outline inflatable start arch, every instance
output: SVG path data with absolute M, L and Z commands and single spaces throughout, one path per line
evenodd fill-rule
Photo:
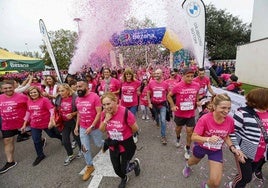
M 117 33 L 113 34 L 110 40 L 103 43 L 99 46 L 98 46 L 96 51 L 101 51 L 110 52 L 110 60 L 114 66 L 116 65 L 115 54 L 115 53 L 112 49 L 113 47 L 126 46 L 144 45 L 155 44 L 161 44 L 168 49 L 174 54 L 174 59 L 176 62 L 176 55 L 183 47 L 182 43 L 179 40 L 176 34 L 171 30 L 164 27 L 159 27 L 161 28 L 155 28 L 132 30 L 125 30 L 118 34 Z M 124 62 L 119 62 L 122 63 Z
M 182 45 L 174 32 L 164 27 L 159 28 L 142 29 L 136 30 L 125 30 L 119 34 L 114 34 L 111 39 L 110 41 L 111 43 L 114 47 L 123 46 L 143 45 L 154 44 L 161 44 L 167 48 L 172 52 L 174 53 L 182 49 Z

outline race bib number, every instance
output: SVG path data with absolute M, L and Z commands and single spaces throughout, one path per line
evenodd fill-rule
M 117 131 L 118 130 L 114 130 L 112 131 L 108 131 L 111 139 L 114 140 L 122 141 L 123 140 L 123 136 L 122 133 Z
M 154 91 L 153 93 L 153 97 L 156 98 L 162 98 L 162 91 Z
M 221 149 L 224 142 L 224 141 L 225 140 L 221 139 L 216 142 L 217 143 L 204 142 L 203 146 L 208 148 L 211 149 L 217 150 Z
M 181 102 L 180 105 L 180 110 L 182 111 L 193 110 L 194 109 L 194 105 L 193 102 Z
M 133 96 L 131 96 L 123 95 L 123 101 L 126 102 L 130 102 L 128 103 L 133 102 Z

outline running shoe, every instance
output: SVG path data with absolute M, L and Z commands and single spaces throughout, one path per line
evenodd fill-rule
M 45 157 L 45 155 L 41 156 L 38 156 L 32 164 L 34 166 L 38 165 Z
M 137 132 L 133 134 L 133 138 L 135 145 L 138 141 L 138 132 Z
M 64 166 L 66 166 L 70 164 L 73 159 L 75 159 L 75 156 L 73 155 L 69 155 L 71 156 L 67 156 L 64 162 Z
M 146 115 L 146 120 L 149 120 L 150 119 L 148 115 Z
M 145 115 L 142 115 L 142 120 L 145 120 Z
M 128 181 L 129 181 L 129 178 L 126 174 L 126 177 L 121 179 L 121 181 L 118 187 L 119 188 L 125 188 Z
M 176 139 L 175 147 L 176 146 L 178 148 L 181 146 L 180 141 L 180 139 Z
M 6 172 L 17 165 L 17 162 L 13 162 L 15 161 L 11 162 L 6 162 L 5 166 L 4 167 L 0 169 L 0 174 L 2 174 Z
M 72 143 L 72 149 L 76 148 L 77 144 L 75 140 L 73 140 Z
M 135 176 L 139 176 L 140 174 L 140 162 L 138 158 L 135 158 L 134 162 L 135 164 L 134 170 L 135 174 Z
M 263 181 L 264 180 L 262 172 L 261 171 L 259 172 L 254 172 L 254 175 L 256 179 Z
M 190 157 L 190 149 L 187 149 L 186 146 L 184 148 L 185 152 L 184 156 L 187 161 Z
M 161 137 L 161 141 L 163 145 L 167 145 L 167 141 L 166 137 Z
M 191 168 L 186 165 L 185 166 L 182 172 L 184 177 L 187 178 L 191 175 Z
M 77 153 L 76 158 L 78 158 L 78 159 L 83 157 L 83 154 L 81 150 L 79 150 L 78 155 Z
M 207 188 L 208 187 L 206 181 L 203 181 L 201 184 L 201 188 Z
M 227 188 L 232 188 L 233 182 L 232 181 L 227 184 Z

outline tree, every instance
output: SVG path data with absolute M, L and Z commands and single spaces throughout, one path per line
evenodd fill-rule
M 67 69 L 69 65 L 75 49 L 75 43 L 78 37 L 77 33 L 69 30 L 65 30 L 61 29 L 62 30 L 52 31 L 49 32 L 50 40 L 52 47 L 59 69 Z M 43 54 L 44 52 L 44 60 L 46 65 L 51 66 L 52 64 L 51 60 L 46 48 L 45 44 L 39 46 L 41 50 Z
M 241 45 L 250 42 L 250 25 L 244 23 L 237 17 L 235 17 L 229 13 L 226 12 L 226 10 L 217 10 L 214 5 L 210 4 L 210 5 L 206 7 L 206 39 L 208 52 L 208 56 L 212 59 L 236 59 L 236 49 L 237 45 Z
M 17 51 L 14 51 L 15 54 L 16 52 L 16 54 L 29 57 L 42 59 L 42 58 L 41 54 L 37 51 L 32 52 L 28 51 L 21 52 Z

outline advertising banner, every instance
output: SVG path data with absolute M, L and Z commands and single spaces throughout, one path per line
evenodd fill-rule
M 43 37 L 43 41 L 44 41 L 47 48 L 47 50 L 51 59 L 53 65 L 59 81 L 62 83 L 63 82 L 62 79 L 61 75 L 59 71 L 58 67 L 53 51 L 49 38 L 47 30 L 44 23 L 42 19 L 40 19 L 39 22 L 40 31 Z
M 202 0 L 185 0 L 182 4 L 182 6 L 185 11 L 185 15 L 190 32 L 193 44 L 195 59 L 196 59 L 196 63 L 198 63 L 199 67 L 203 67 L 204 65 L 205 42 L 205 6 Z

